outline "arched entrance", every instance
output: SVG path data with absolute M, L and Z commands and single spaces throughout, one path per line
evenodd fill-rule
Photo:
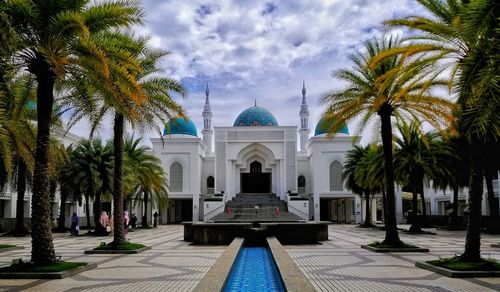
M 250 165 L 250 173 L 241 173 L 241 193 L 271 193 L 271 173 L 262 173 L 262 164 L 257 161 L 253 161 Z

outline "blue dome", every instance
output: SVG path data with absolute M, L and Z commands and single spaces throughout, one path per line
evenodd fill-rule
M 330 126 L 327 122 L 323 116 L 317 124 L 315 128 L 315 136 L 321 135 L 323 134 L 327 134 L 330 127 L 332 125 L 336 122 L 335 121 L 334 119 L 332 120 Z M 337 133 L 340 133 L 349 134 L 349 131 L 347 125 L 346 126 L 345 122 L 339 130 L 337 130 Z
M 252 107 L 248 108 L 239 114 L 235 121 L 233 125 L 234 127 L 245 126 L 278 126 L 277 120 L 275 118 L 269 111 L 264 108 L 257 106 Z
M 171 118 L 165 127 L 163 134 L 164 135 L 180 134 L 189 135 L 197 137 L 197 131 L 196 127 L 193 122 L 189 119 L 187 118 L 178 117 L 176 118 Z

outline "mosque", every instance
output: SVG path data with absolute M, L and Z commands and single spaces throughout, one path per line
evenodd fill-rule
M 350 134 L 346 124 L 331 139 L 326 137 L 327 123 L 320 119 L 312 137 L 309 126 L 309 112 L 306 100 L 306 90 L 303 84 L 302 101 L 299 111 L 300 126 L 280 126 L 273 114 L 256 103 L 243 111 L 236 117 L 232 126 L 213 127 L 209 91 L 207 86 L 201 137 L 192 120 L 181 118 L 175 118 L 169 121 L 161 138 L 152 138 L 152 153 L 160 159 L 168 178 L 169 188 L 169 204 L 167 208 L 158 210 L 150 205 L 147 214 L 150 223 L 154 212 L 160 213 L 160 223 L 178 223 L 184 221 L 210 221 L 224 212 L 227 203 L 243 194 L 247 196 L 268 194 L 286 203 L 288 211 L 305 220 L 330 221 L 337 223 L 359 223 L 364 219 L 365 201 L 345 188 L 341 176 L 346 154 L 361 138 Z M 425 189 L 425 204 L 430 214 L 446 219 L 450 213 L 453 200 L 453 190 L 438 190 L 429 185 Z M 15 223 L 17 200 L 17 190 L 10 188 L 0 191 L 0 231 L 11 230 Z M 404 223 L 411 206 L 411 194 L 403 191 L 401 187 L 396 185 L 396 214 L 398 223 Z M 376 194 L 370 203 L 372 222 L 383 222 L 382 199 L 380 194 Z M 80 203 L 67 203 L 65 213 L 69 224 L 69 218 L 74 211 L 83 220 L 85 216 L 85 206 L 93 203 L 84 201 Z M 77 143 L 83 138 L 63 130 L 54 130 L 54 136 L 66 146 Z M 459 189 L 458 204 L 458 215 L 463 216 L 467 209 L 468 189 Z M 31 208 L 31 192 L 27 190 L 24 200 L 25 225 L 29 227 Z M 493 181 L 494 203 L 500 207 L 499 193 L 500 187 L 500 169 L 494 175 Z M 54 220 L 59 212 L 60 195 L 58 191 L 50 203 Z M 491 213 L 485 185 L 481 209 L 484 216 Z M 143 213 L 143 205 L 140 201 L 132 210 L 140 218 Z
M 171 119 L 166 126 L 162 138 L 151 138 L 153 153 L 161 160 L 169 182 L 169 205 L 167 210 L 161 210 L 162 223 L 175 223 L 183 221 L 198 221 L 207 220 L 224 211 L 224 204 L 239 193 L 271 193 L 287 203 L 288 210 L 306 220 L 328 220 L 340 223 L 358 223 L 362 220 L 361 215 L 362 206 L 360 197 L 345 189 L 341 178 L 342 168 L 346 153 L 360 137 L 351 136 L 346 124 L 331 138 L 326 137 L 327 126 L 322 119 L 315 128 L 314 136 L 310 137 L 308 106 L 306 100 L 306 89 L 304 84 L 302 90 L 302 102 L 299 113 L 301 127 L 284 125 L 280 125 L 272 113 L 256 104 L 246 109 L 237 116 L 232 126 L 213 127 L 208 85 L 207 84 L 203 118 L 202 137 L 198 137 L 198 132 L 192 120 L 181 118 Z

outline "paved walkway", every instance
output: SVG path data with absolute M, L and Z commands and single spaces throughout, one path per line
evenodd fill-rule
M 383 238 L 383 231 L 360 229 L 350 225 L 331 225 L 330 230 L 330 241 L 317 245 L 286 246 L 288 252 L 319 291 L 500 291 L 500 278 L 469 279 L 465 280 L 442 277 L 437 274 L 414 267 L 415 260 L 425 260 L 459 253 L 463 250 L 464 233 L 439 231 L 437 236 L 428 235 L 418 236 L 401 235 L 404 240 L 431 249 L 430 254 L 376 254 L 359 248 L 360 245 Z M 94 262 L 98 263 L 98 268 L 61 280 L 0 280 L 0 291 L 158 291 L 191 291 L 224 251 L 225 246 L 192 246 L 182 241 L 183 233 L 182 226 L 170 225 L 151 230 L 147 230 L 130 233 L 131 241 L 152 245 L 153 249 L 137 255 L 83 255 L 83 250 L 97 246 L 102 241 L 109 241 L 110 239 L 82 236 L 76 238 L 66 235 L 56 234 L 54 240 L 57 252 L 64 260 Z M 29 259 L 30 238 L 0 237 L 0 243 L 12 243 L 24 246 L 28 249 L 0 253 L 0 263 L 7 263 L 16 258 Z M 500 241 L 500 237 L 483 235 L 483 256 L 500 259 L 500 250 L 489 247 L 491 243 Z
M 330 225 L 329 241 L 321 245 L 287 246 L 287 250 L 318 291 L 482 291 L 500 291 L 500 278 L 464 279 L 452 279 L 414 266 L 415 261 L 423 261 L 452 256 L 463 252 L 465 232 L 453 232 L 437 230 L 431 230 L 439 235 L 414 235 L 400 234 L 403 241 L 430 249 L 430 253 L 400 253 L 384 254 L 374 253 L 360 248 L 360 245 L 383 240 L 385 231 L 358 228 L 351 225 Z M 483 257 L 489 257 L 500 260 L 500 249 L 490 248 L 491 243 L 500 241 L 500 236 L 482 235 L 482 251 Z

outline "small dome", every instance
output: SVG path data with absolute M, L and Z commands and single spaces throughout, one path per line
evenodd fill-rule
M 323 135 L 328 133 L 329 126 L 332 125 L 336 122 L 335 121 L 334 119 L 332 120 L 330 125 L 327 124 L 327 122 L 323 116 L 317 124 L 315 128 L 315 136 Z M 347 125 L 346 126 L 345 122 L 339 130 L 337 130 L 337 133 L 341 133 L 349 135 L 349 131 Z
M 233 125 L 234 127 L 247 126 L 278 126 L 277 120 L 275 118 L 268 110 L 259 106 L 255 106 L 248 108 L 239 114 L 235 121 Z
M 189 119 L 187 118 L 178 117 L 176 118 L 171 118 L 165 127 L 163 134 L 164 135 L 171 135 L 178 134 L 189 135 L 197 137 L 197 131 L 196 127 L 193 122 Z

